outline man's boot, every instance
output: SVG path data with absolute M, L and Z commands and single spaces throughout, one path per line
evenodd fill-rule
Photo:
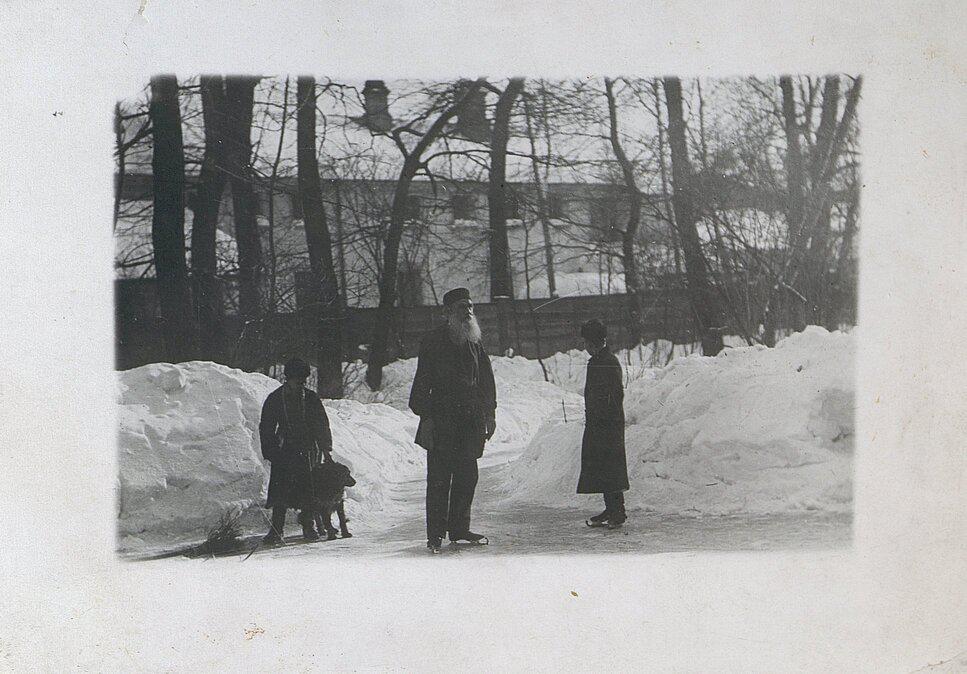
M 627 519 L 625 509 L 623 491 L 618 491 L 613 493 L 605 495 L 606 507 L 609 513 L 607 520 L 608 528 L 613 529 L 622 526 Z
M 283 536 L 286 513 L 286 509 L 277 507 L 273 508 L 271 522 L 270 530 L 263 539 L 263 545 L 279 545 L 284 543 Z
M 611 530 L 622 526 L 626 522 L 627 518 L 624 505 L 623 494 L 619 493 L 619 497 L 617 500 L 617 505 L 612 507 L 612 511 L 609 516 L 608 521 L 608 526 Z

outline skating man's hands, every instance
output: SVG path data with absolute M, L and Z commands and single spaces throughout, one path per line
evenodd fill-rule
M 491 417 L 486 420 L 485 425 L 485 439 L 490 440 L 494 434 L 496 429 L 496 422 L 494 417 Z

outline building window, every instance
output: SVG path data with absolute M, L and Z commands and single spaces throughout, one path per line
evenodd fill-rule
M 423 284 L 423 279 L 419 269 L 415 263 L 411 261 L 405 261 L 402 265 L 398 272 L 397 283 L 400 303 L 404 306 L 420 306 L 423 302 L 422 290 Z
M 619 211 L 616 199 L 606 197 L 593 199 L 590 203 L 590 222 L 591 226 L 600 230 L 603 240 L 613 240 L 620 238 L 621 234 L 618 225 L 619 220 L 618 213 Z
M 422 208 L 422 197 L 412 195 L 407 197 L 405 205 L 405 218 L 408 220 L 418 220 L 421 218 Z
M 547 205 L 548 217 L 552 219 L 562 219 L 564 216 L 564 201 L 562 196 L 557 194 L 550 194 L 547 198 Z
M 453 210 L 454 219 L 461 220 L 470 220 L 474 218 L 474 213 L 475 207 L 473 196 L 469 194 L 455 194 L 451 200 L 451 206 Z

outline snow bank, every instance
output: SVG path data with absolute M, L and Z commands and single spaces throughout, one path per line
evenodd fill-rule
M 206 361 L 177 364 L 154 364 L 118 373 L 119 421 L 118 523 L 121 548 L 136 548 L 168 540 L 203 537 L 223 513 L 236 510 L 247 514 L 245 521 L 253 526 L 265 522 L 259 511 L 265 499 L 269 466 L 262 460 L 257 428 L 262 402 L 280 383 L 260 374 L 251 374 Z M 415 432 L 415 418 L 381 404 L 363 405 L 354 401 L 325 401 L 334 436 L 334 458 L 351 466 L 358 486 L 347 491 L 347 508 L 350 519 L 366 521 L 390 505 L 386 493 L 387 485 L 421 471 L 424 451 L 411 442 Z
M 852 335 L 811 327 L 780 342 L 773 350 L 762 346 L 727 349 L 713 359 L 695 355 L 677 359 L 664 369 L 648 370 L 626 388 L 626 444 L 631 490 L 625 495 L 629 506 L 662 513 L 694 514 L 773 513 L 794 510 L 848 511 L 851 505 L 854 339 Z M 507 499 L 557 505 L 575 504 L 583 424 L 548 422 L 518 461 L 510 466 L 506 476 Z
M 641 378 L 650 376 L 650 370 L 666 365 L 675 358 L 701 353 L 700 343 L 688 344 L 676 344 L 666 340 L 657 340 L 631 349 L 624 349 L 614 352 L 624 371 L 624 382 L 626 387 Z M 583 395 L 586 373 L 586 367 L 589 356 L 585 350 L 572 349 L 564 353 L 557 353 L 543 360 L 550 381 L 563 388 Z M 742 347 L 747 345 L 742 338 L 735 336 L 725 336 L 724 341 L 728 348 Z M 536 361 L 531 361 L 537 369 L 537 378 L 542 378 L 540 364 Z
M 650 366 L 667 358 L 672 346 L 661 343 L 618 354 L 625 368 L 628 464 L 632 488 L 628 495 L 628 505 L 665 513 L 768 513 L 800 509 L 849 510 L 853 419 L 853 336 L 812 328 L 781 341 L 776 348 L 750 347 L 728 349 L 716 358 L 680 357 L 662 370 Z M 118 523 L 121 548 L 130 549 L 200 537 L 227 511 L 242 511 L 248 527 L 264 527 L 263 505 L 269 472 L 261 457 L 257 428 L 262 402 L 280 384 L 271 378 L 207 362 L 173 364 L 154 364 L 118 373 L 119 419 Z M 583 389 L 587 354 L 573 351 L 543 360 L 552 381 L 547 383 L 536 359 L 492 357 L 498 393 L 497 433 L 486 449 L 483 464 L 508 464 L 500 470 L 508 500 L 574 506 L 583 426 Z M 348 400 L 324 402 L 333 428 L 335 458 L 351 466 L 358 485 L 347 491 L 347 511 L 356 524 L 376 524 L 401 505 L 391 499 L 392 484 L 421 475 L 426 453 L 412 442 L 419 420 L 406 408 L 417 359 L 394 362 L 384 369 L 384 389 L 374 394 L 362 383 L 363 367 L 351 371 Z
M 491 357 L 497 391 L 497 431 L 485 450 L 484 465 L 515 459 L 528 444 L 546 420 L 576 419 L 583 411 L 583 397 L 544 380 L 538 361 L 519 357 Z M 417 358 L 394 361 L 383 369 L 383 387 L 374 393 L 362 381 L 365 369 L 361 363 L 351 372 L 348 397 L 364 403 L 379 402 L 399 410 L 411 418 L 414 430 L 419 419 L 408 410 L 408 399 L 417 364 Z

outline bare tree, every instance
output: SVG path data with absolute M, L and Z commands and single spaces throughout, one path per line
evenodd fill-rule
M 185 166 L 177 81 L 175 75 L 160 75 L 151 79 L 151 93 L 150 114 L 154 140 L 152 165 L 153 183 L 152 239 L 159 301 L 164 325 L 164 338 L 167 358 L 172 362 L 190 361 L 194 354 L 194 331 L 192 319 L 191 298 L 185 253 L 184 208 Z
M 402 308 L 437 301 L 443 284 L 463 279 L 484 291 L 488 279 L 497 296 L 542 295 L 545 273 L 550 294 L 616 293 L 609 280 L 624 277 L 627 295 L 616 296 L 607 313 L 631 317 L 637 303 L 641 335 L 690 340 L 695 325 L 728 330 L 749 340 L 771 340 L 779 329 L 815 322 L 834 327 L 854 319 L 855 267 L 851 254 L 858 229 L 859 148 L 853 115 L 860 82 L 846 75 L 766 81 L 746 77 L 678 84 L 681 110 L 670 135 L 665 110 L 674 117 L 674 100 L 665 100 L 660 80 L 531 81 L 508 102 L 514 86 L 479 84 L 465 113 L 434 124 L 460 100 L 470 82 L 429 82 L 367 83 L 365 88 L 327 80 L 316 85 L 315 162 L 320 182 L 319 217 L 326 225 L 341 305 L 371 306 L 378 297 L 380 324 L 374 327 L 368 382 L 381 380 L 375 369 L 406 349 L 415 313 Z M 207 336 L 214 333 L 216 293 L 224 287 L 223 332 L 234 331 L 237 313 L 247 326 L 237 354 L 257 346 L 245 365 L 265 366 L 304 344 L 295 314 L 269 324 L 262 315 L 296 311 L 304 282 L 327 265 L 297 229 L 304 218 L 308 238 L 322 234 L 305 202 L 313 190 L 295 186 L 299 145 L 285 119 L 295 115 L 284 78 L 219 86 L 217 76 L 181 81 L 179 96 L 187 195 L 193 214 L 190 280 L 194 313 Z M 154 275 L 151 121 L 147 96 L 121 102 L 115 112 L 117 274 L 125 279 Z M 547 326 L 564 303 L 531 314 L 546 348 L 567 347 Z M 237 238 L 218 238 L 215 222 L 227 219 L 222 210 L 234 212 Z M 523 229 L 511 226 L 505 206 L 512 190 Z M 508 320 L 499 340 L 504 348 L 512 342 L 513 323 Z M 700 308 L 717 304 L 721 318 L 700 317 Z M 482 223 L 485 193 L 492 208 Z M 704 274 L 706 296 L 694 277 Z M 214 359 L 210 342 L 201 353 Z
M 708 278 L 707 265 L 696 226 L 697 218 L 696 198 L 691 183 L 692 176 L 686 141 L 686 131 L 682 108 L 681 81 L 674 77 L 667 77 L 663 79 L 668 117 L 668 137 L 671 154 L 673 193 L 672 197 L 676 228 L 679 234 L 682 247 L 690 300 L 700 331 L 703 354 L 709 356 L 717 355 L 723 349 L 723 315 L 718 297 Z
M 805 263 L 806 274 L 805 285 L 806 295 L 810 300 L 807 307 L 807 322 L 819 325 L 831 325 L 833 312 L 828 294 L 830 275 L 829 259 L 830 255 L 829 245 L 832 214 L 832 200 L 827 198 L 819 205 L 816 226 L 810 238 Z M 812 150 L 809 165 L 809 174 L 810 184 L 815 188 L 822 179 L 823 164 L 826 156 L 831 150 L 839 113 L 840 89 L 840 77 L 833 75 L 825 78 L 819 126 L 816 132 L 816 140 Z
M 791 252 L 799 249 L 806 234 L 803 225 L 806 191 L 804 164 L 800 142 L 802 130 L 797 118 L 795 96 L 791 77 L 785 76 L 779 79 L 783 125 L 786 140 L 785 163 L 787 187 L 786 219 L 788 230 L 787 252 L 790 260 L 795 259 Z M 765 317 L 763 338 L 766 344 L 771 346 L 775 344 L 777 327 L 786 289 L 783 278 L 778 278 L 772 286 L 768 306 L 770 310 Z
M 386 235 L 379 288 L 379 298 L 366 375 L 367 384 L 373 390 L 378 390 L 382 382 L 382 369 L 386 362 L 386 355 L 389 336 L 394 320 L 395 307 L 397 299 L 397 281 L 399 250 L 407 213 L 407 200 L 411 183 L 421 169 L 425 169 L 424 153 L 441 134 L 448 123 L 456 116 L 483 85 L 484 79 L 480 78 L 463 87 L 461 92 L 452 103 L 441 112 L 427 130 L 422 134 L 412 150 L 408 149 L 403 140 L 403 132 L 413 132 L 410 127 L 401 127 L 393 130 L 392 136 L 403 157 L 403 162 L 393 195 L 389 225 Z
M 554 261 L 554 253 L 550 222 L 549 203 L 546 185 L 546 177 L 541 177 L 540 163 L 537 151 L 536 131 L 530 101 L 531 96 L 525 94 L 523 100 L 527 136 L 531 153 L 531 165 L 535 186 L 535 193 L 537 213 L 541 226 L 544 243 L 545 267 L 548 283 L 548 293 L 551 298 L 557 297 Z M 545 85 L 542 80 L 539 85 L 542 99 L 546 99 L 546 92 Z M 546 100 L 542 101 L 541 109 L 544 114 L 544 120 L 546 125 Z M 550 143 L 548 139 L 548 154 L 551 150 Z
M 260 78 L 243 76 L 230 76 L 225 78 L 226 112 L 225 129 L 226 163 L 231 189 L 238 253 L 239 301 L 239 313 L 244 325 L 243 332 L 247 339 L 258 341 L 262 309 L 261 294 L 261 282 L 263 267 L 260 237 L 257 222 L 257 197 L 253 185 L 251 132 L 254 101 L 254 89 Z M 253 366 L 250 356 L 240 355 L 242 366 Z
M 267 218 L 268 222 L 268 234 L 267 238 L 269 258 L 268 262 L 269 282 L 269 292 L 268 305 L 271 311 L 275 313 L 278 309 L 278 287 L 279 283 L 278 272 L 278 257 L 276 253 L 276 219 L 275 215 L 276 197 L 278 190 L 278 182 L 280 175 L 280 167 L 285 141 L 285 134 L 287 127 L 290 82 L 290 78 L 286 77 L 283 88 L 283 98 L 278 130 L 278 138 L 275 157 L 271 164 L 268 182 L 268 193 L 269 193 Z
M 523 78 L 512 78 L 505 89 L 499 95 L 495 111 L 491 142 L 488 190 L 490 273 L 490 289 L 491 301 L 500 302 L 514 297 L 513 280 L 511 270 L 509 245 L 507 233 L 507 203 L 510 190 L 506 182 L 506 164 L 510 117 L 515 102 L 523 88 L 524 82 Z M 499 315 L 499 336 L 501 353 L 506 352 L 510 345 L 510 334 L 506 311 L 500 310 Z
M 316 82 L 314 77 L 299 77 L 297 81 L 298 112 L 297 117 L 297 148 L 299 193 L 304 216 L 306 238 L 313 281 L 312 294 L 314 319 L 316 323 L 318 339 L 317 349 L 318 389 L 321 396 L 327 398 L 341 398 L 343 393 L 342 362 L 343 358 L 342 327 L 344 312 L 333 261 L 332 243 L 322 198 L 318 161 L 316 154 Z
M 817 251 L 825 249 L 828 232 L 825 218 L 830 208 L 834 177 L 837 172 L 838 159 L 854 120 L 863 78 L 857 77 L 846 95 L 846 101 L 841 119 L 834 125 L 834 104 L 838 106 L 838 94 L 833 91 L 834 85 L 838 91 L 838 83 L 827 83 L 819 133 L 813 151 L 815 155 L 810 163 L 808 190 L 806 183 L 806 171 L 799 144 L 802 126 L 798 124 L 795 106 L 795 96 L 790 77 L 781 77 L 779 83 L 782 99 L 782 116 L 786 133 L 786 177 L 788 197 L 787 216 L 788 239 L 784 260 L 774 274 L 774 280 L 764 314 L 764 341 L 768 344 L 775 344 L 775 333 L 782 307 L 783 294 L 789 292 L 808 308 L 811 299 L 814 308 L 822 302 L 821 291 L 816 291 L 816 286 L 823 283 L 824 273 L 811 282 L 801 283 L 801 274 L 808 261 L 809 245 L 812 238 L 819 238 L 822 243 L 817 243 Z M 805 296 L 797 288 L 811 286 L 813 298 Z M 828 263 L 816 252 L 816 256 L 824 266 Z M 802 328 L 802 320 L 796 327 Z
M 625 152 L 619 137 L 619 127 L 613 80 L 605 77 L 605 93 L 607 100 L 609 119 L 609 137 L 612 150 L 620 166 L 628 201 L 628 218 L 622 233 L 622 259 L 627 297 L 629 322 L 630 346 L 634 346 L 640 343 L 643 331 L 641 293 L 642 287 L 637 260 L 637 253 L 635 244 L 641 217 L 642 195 L 635 178 L 635 168 Z
M 218 215 L 227 177 L 224 152 L 225 90 L 221 76 L 201 76 L 200 83 L 205 141 L 204 154 L 196 188 L 190 199 L 193 216 L 191 239 L 191 257 L 193 292 L 197 319 L 201 336 L 199 356 L 205 359 L 216 360 L 220 354 L 221 338 L 221 323 L 223 307 L 216 276 L 217 267 L 216 242 Z

